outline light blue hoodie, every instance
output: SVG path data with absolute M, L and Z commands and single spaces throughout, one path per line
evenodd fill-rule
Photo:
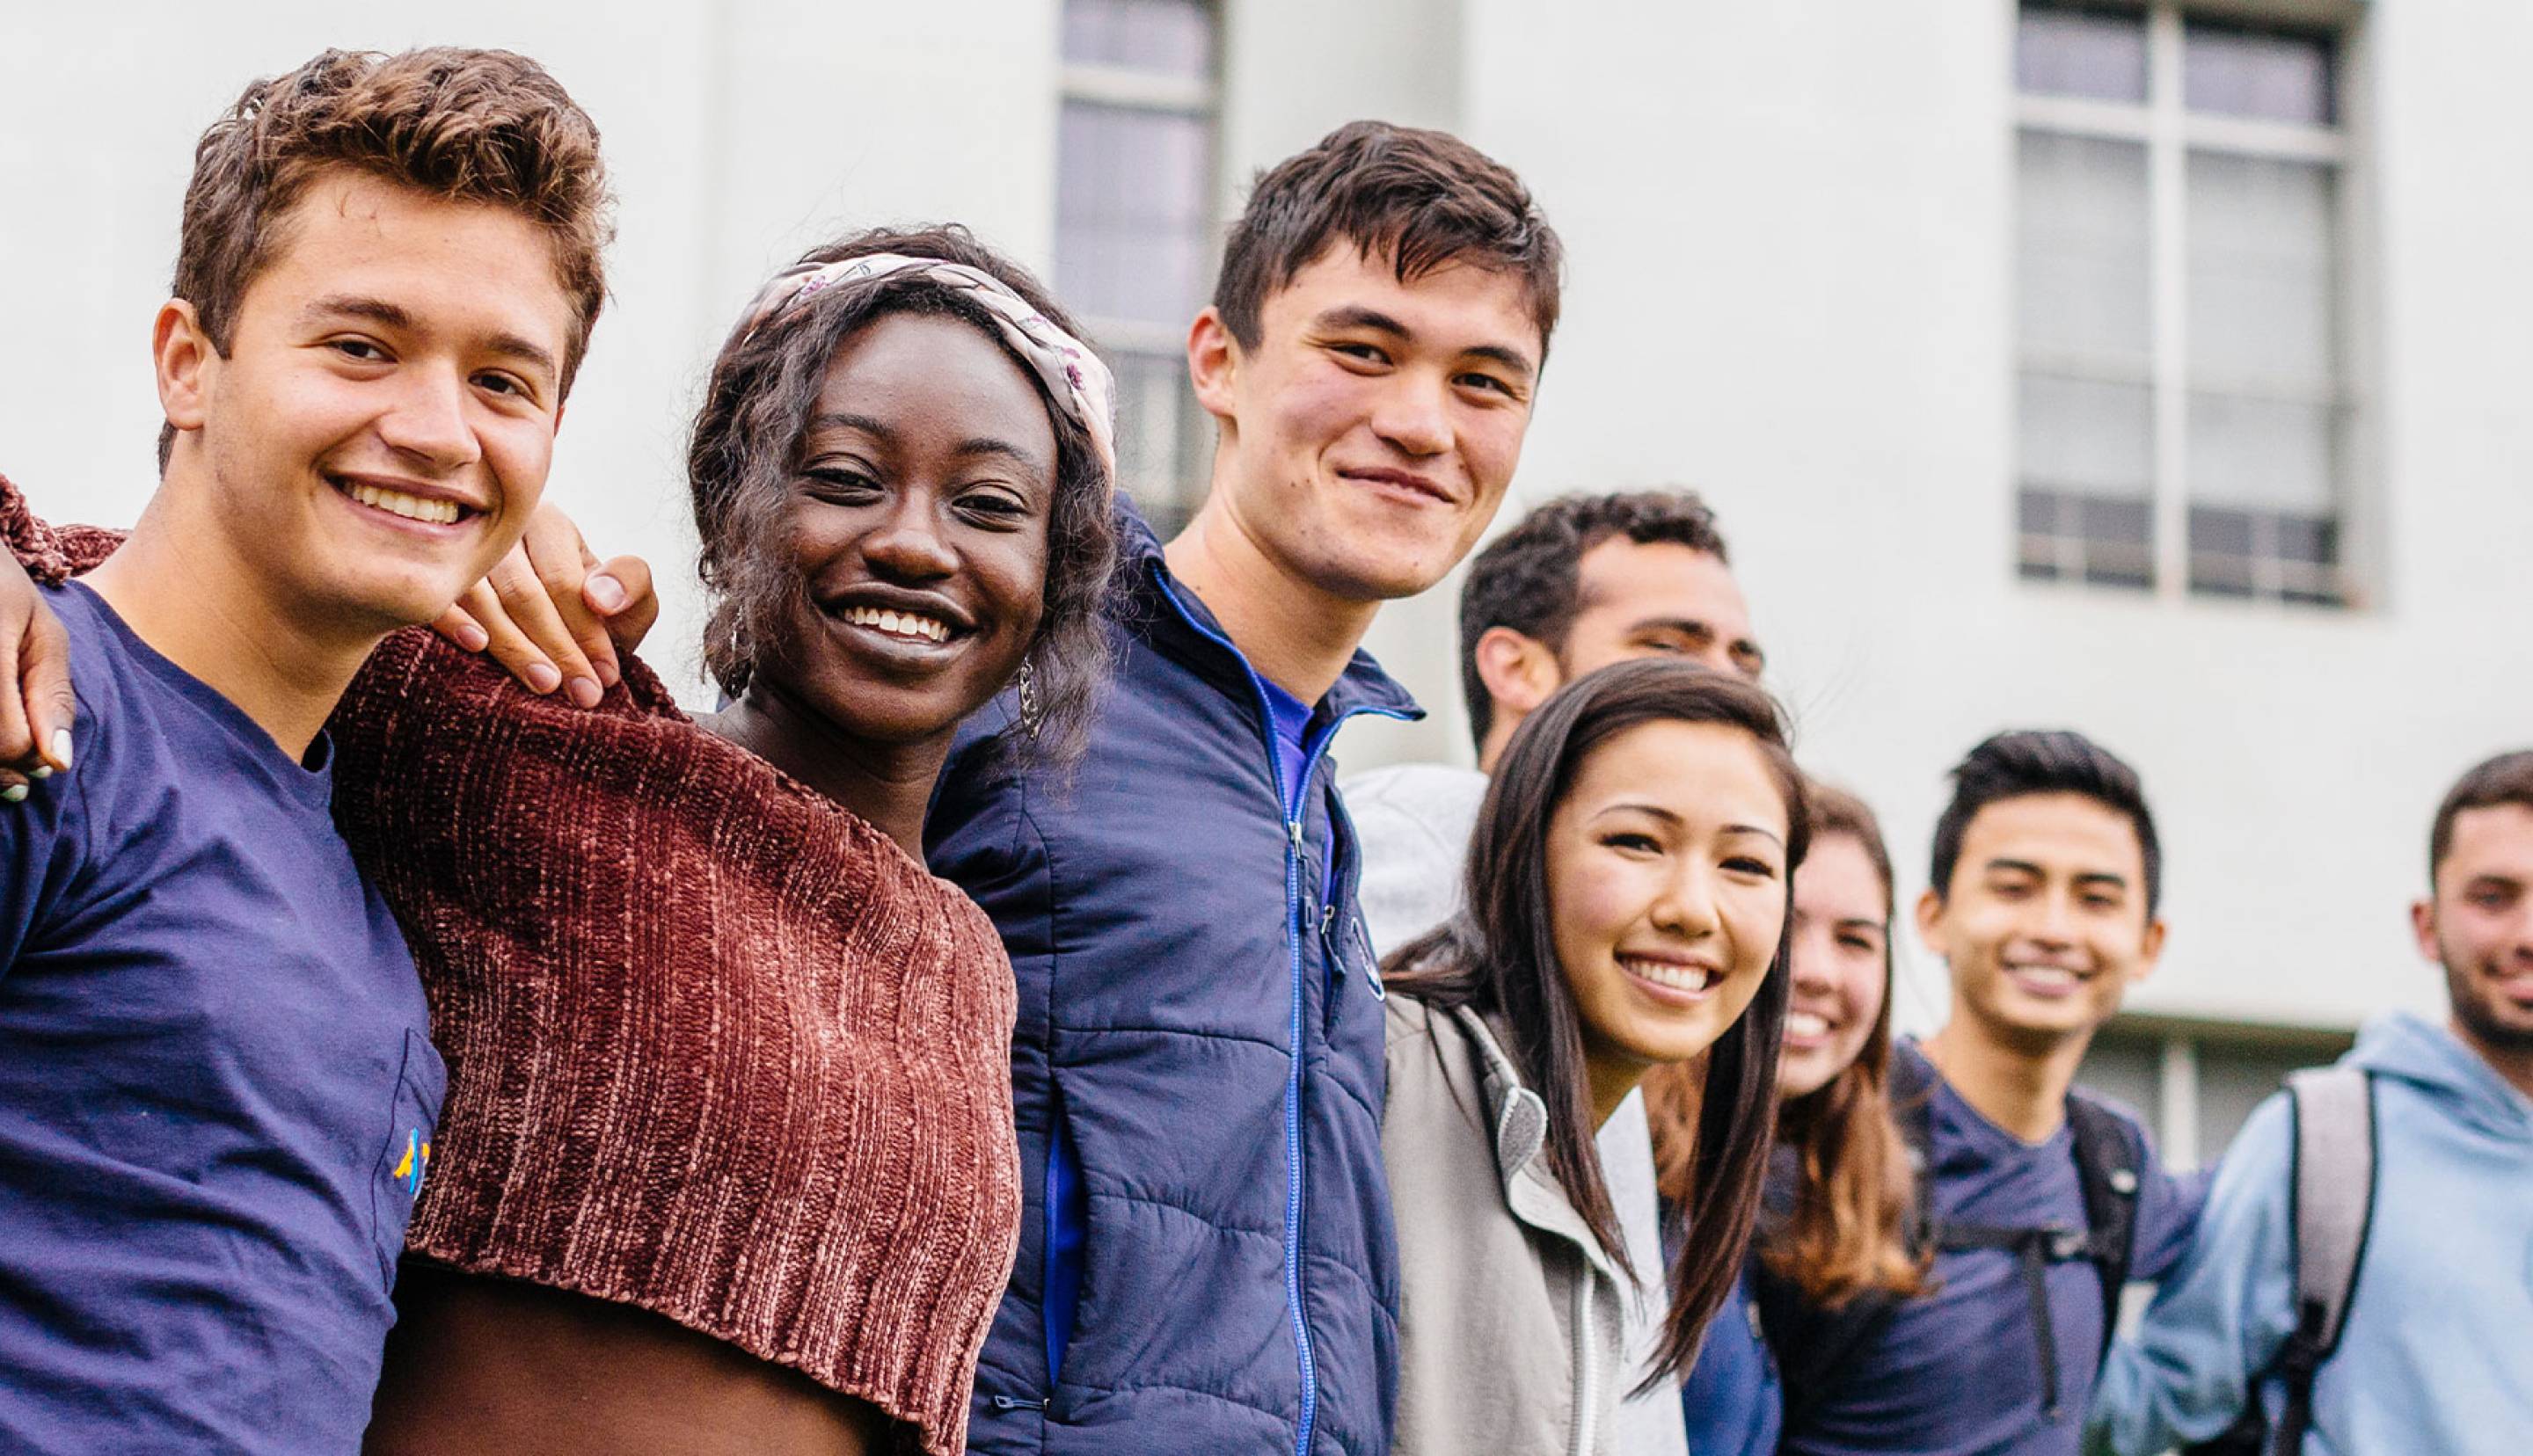
M 2432 1452 L 2446 1456 L 2522 1456 L 2533 1451 L 2533 1103 L 2448 1031 L 2410 1015 L 2395 1015 L 2370 1025 L 2346 1061 L 2376 1074 L 2379 1174 L 2374 1216 L 2340 1346 L 2318 1375 L 2307 1456 Z M 2259 1108 L 2223 1160 L 2190 1252 L 2162 1285 L 2136 1339 L 2120 1341 L 2109 1356 L 2091 1412 L 2091 1450 L 2142 1456 L 2218 1433 L 2245 1404 L 2247 1384 L 2268 1369 L 2293 1328 L 2289 1179 L 2292 1117 L 2283 1093 Z M 2260 1397 L 2273 1420 L 2283 1394 L 2280 1380 L 2260 1379 Z

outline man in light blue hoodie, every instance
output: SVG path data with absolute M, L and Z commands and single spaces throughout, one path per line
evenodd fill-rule
M 2373 1213 L 2339 1344 L 2316 1376 L 2304 1456 L 2434 1451 L 2445 1456 L 2520 1456 L 2533 1449 L 2533 750 L 2495 757 L 2462 776 L 2438 810 L 2431 839 L 2431 897 L 2411 906 L 2420 951 L 2444 967 L 2452 1011 L 2445 1026 L 2403 1013 L 2370 1025 L 2347 1062 L 2371 1074 L 2376 1111 L 2377 1184 Z M 2296 1323 L 2290 1190 L 2291 1110 L 2283 1093 L 2259 1108 L 2223 1160 L 2190 1253 L 2164 1283 L 2138 1335 L 2111 1352 L 2092 1409 L 2092 1449 L 2139 1456 L 2217 1435 L 2255 1399 L 2274 1423 L 2283 1399 L 2277 1359 Z

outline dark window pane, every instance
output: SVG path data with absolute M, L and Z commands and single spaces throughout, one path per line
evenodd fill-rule
M 2146 545 L 2151 538 L 2151 517 L 2149 502 L 2139 499 L 2090 497 L 2084 500 L 2083 533 L 2092 541 Z
M 2018 525 L 2025 534 L 2050 534 L 2058 529 L 2058 495 L 2051 492 L 2027 488 L 2020 492 L 2018 499 Z
M 2274 525 L 2276 556 L 2279 560 L 2320 565 L 2333 565 L 2338 561 L 2338 524 L 2335 519 L 2284 513 L 2277 517 Z
M 2252 517 L 2247 511 L 2195 505 L 2190 512 L 2190 543 L 2193 553 L 2209 553 L 2248 557 L 2252 552 Z
M 2190 586 L 2198 594 L 2318 605 L 2343 605 L 2345 595 L 2337 574 L 2338 524 L 2334 518 L 2270 509 L 2194 505 L 2190 514 Z
M 2144 589 L 2151 586 L 2154 573 L 2151 503 L 2143 497 L 2056 490 L 2041 484 L 2024 485 L 2019 494 L 2019 574 L 2028 579 L 2079 579 L 2094 585 Z
M 1062 56 L 1066 61 L 1118 66 L 1193 79 L 1208 79 L 1214 69 L 1214 24 L 1211 6 L 1203 0 L 1066 0 L 1063 15 Z
M 2192 24 L 2185 29 L 2184 85 L 2186 104 L 2190 110 L 2268 120 L 2324 125 L 2335 121 L 2331 40 L 2324 36 L 2210 24 Z
M 2026 5 L 2021 12 L 2016 46 L 2017 85 L 2024 92 L 2143 103 L 2148 91 L 2147 42 L 2144 14 L 2115 9 Z
M 1182 328 L 1203 304 L 1211 255 L 1210 203 L 1212 129 L 1208 118 L 1067 100 L 1060 114 L 1056 260 L 1057 291 L 1077 314 Z
M 2151 588 L 2153 568 L 2150 553 L 2146 548 L 2115 544 L 2094 543 L 2089 550 L 2084 576 L 2088 584 L 2144 590 Z

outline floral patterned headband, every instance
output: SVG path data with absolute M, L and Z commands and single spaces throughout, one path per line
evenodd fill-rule
M 799 264 L 778 273 L 760 290 L 749 311 L 744 338 L 827 288 L 843 283 L 910 273 L 962 293 L 986 311 L 1006 343 L 1031 368 L 1056 405 L 1085 430 L 1112 486 L 1115 478 L 1114 386 L 1110 371 L 1086 345 L 1045 318 L 1006 284 L 975 267 L 941 260 L 884 253 L 858 256 L 823 264 Z

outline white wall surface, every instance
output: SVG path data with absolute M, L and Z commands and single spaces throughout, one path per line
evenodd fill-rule
M 1562 490 L 1693 484 L 1719 504 L 1808 762 L 1875 801 L 1913 883 L 1951 761 L 2004 726 L 2079 726 L 2138 763 L 2164 819 L 2173 950 L 2140 1007 L 2249 1019 L 2347 1023 L 2386 1006 L 2441 1003 L 2401 929 L 2435 797 L 2468 761 L 2533 739 L 2533 634 L 2525 629 L 2533 437 L 2533 8 L 2511 0 L 2377 7 L 2364 37 L 2381 356 L 2368 405 L 2381 431 L 2382 605 L 2353 613 L 2145 598 L 2018 582 L 2013 566 L 2011 5 L 2005 0 L 1808 0 L 1680 5 L 1649 0 L 1233 0 L 1227 13 L 1222 191 L 1229 208 L 1251 173 L 1355 115 L 1455 127 L 1525 174 L 1570 246 L 1571 283 L 1510 513 Z M 298 2 L 207 7 L 139 0 L 105 7 L 0 7 L 0 463 L 53 518 L 128 522 L 148 495 L 156 423 L 146 337 L 165 285 L 194 137 L 250 77 L 288 68 L 322 45 L 501 44 L 543 58 L 600 122 L 623 203 L 612 300 L 566 420 L 552 489 L 605 551 L 644 551 L 671 591 L 653 657 L 676 676 L 691 672 L 697 613 L 680 464 L 683 429 L 709 353 L 763 273 L 823 235 L 865 222 L 955 217 L 1044 269 L 1053 217 L 1057 1 L 697 0 L 524 5 L 462 0 L 392 12 Z M 1456 583 L 1385 612 L 1372 645 L 1437 712 L 1426 727 L 1348 732 L 1349 768 L 1401 756 L 1467 758 L 1450 625 Z M 1902 1007 L 1914 1025 L 1940 1015 L 1940 969 L 1919 954 Z

